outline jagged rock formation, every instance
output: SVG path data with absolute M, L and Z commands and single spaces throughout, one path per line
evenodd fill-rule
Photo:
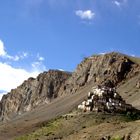
M 59 71 L 50 70 L 50 71 L 40 74 L 36 79 L 32 78 L 30 78 L 17 88 L 18 89 L 11 90 L 11 92 L 4 96 L 3 97 L 0 103 L 0 120 L 3 120 L 11 118 L 15 116 L 24 112 L 29 111 L 39 105 L 45 103 L 49 103 L 52 99 L 60 96 L 64 94 L 74 93 L 82 87 L 86 86 L 86 85 L 91 83 L 95 85 L 100 84 L 102 84 L 111 87 L 117 86 L 117 84 L 128 78 L 132 77 L 134 75 L 139 72 L 139 65 L 133 62 L 126 56 L 119 53 L 117 53 L 113 52 L 108 54 L 102 55 L 95 55 L 88 58 L 86 58 L 78 65 L 76 69 L 72 74 L 70 73 Z
M 23 82 L 23 84 L 18 87 L 16 88 L 18 89 L 12 89 L 11 92 L 6 95 L 4 95 L 1 101 L 0 106 L 0 116 L 1 120 L 11 118 L 18 114 L 20 114 L 24 112 L 29 111 L 34 108 L 38 105 L 46 103 L 48 103 L 53 99 L 57 97 L 61 86 L 63 86 L 67 78 L 68 79 L 71 75 L 71 73 L 59 71 L 57 70 L 50 70 L 50 71 L 42 73 L 35 79 L 34 78 L 30 78 L 27 80 Z
M 131 106 L 133 105 L 127 104 L 126 103 L 122 98 L 117 92 L 115 88 L 111 88 L 104 86 L 103 87 L 98 85 L 97 87 L 93 87 L 89 93 L 88 94 L 87 100 L 83 101 L 82 104 L 78 105 L 78 109 L 80 109 L 84 111 L 92 111 L 99 112 L 118 113 L 122 113 L 131 112 L 135 110 L 135 108 Z
M 114 52 L 111 53 L 110 53 L 102 55 L 95 55 L 88 58 L 86 58 L 78 65 L 76 69 L 73 73 L 71 77 L 67 80 L 66 85 L 67 88 L 65 92 L 70 93 L 68 92 L 74 93 L 81 87 L 91 82 L 95 84 L 101 84 L 106 85 L 112 87 L 116 86 L 119 83 L 123 80 L 127 78 L 129 78 L 133 76 L 139 71 L 139 65 L 133 62 L 126 56 L 122 54 Z

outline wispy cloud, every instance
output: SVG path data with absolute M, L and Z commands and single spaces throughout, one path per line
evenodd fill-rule
M 121 3 L 115 0 L 113 3 L 117 6 L 120 7 L 121 5 Z
M 32 64 L 31 64 L 34 70 L 45 71 L 46 69 L 45 65 L 40 61 L 34 61 L 36 62 L 32 62 Z
M 44 61 L 46 59 L 44 57 L 40 56 L 39 52 L 37 55 L 38 62 L 39 61 Z
M 3 42 L 0 40 L 0 56 L 5 56 L 6 54 L 6 53 Z
M 99 55 L 105 55 L 106 53 L 107 52 L 103 52 L 99 53 Z
M 23 52 L 19 55 L 15 55 L 15 56 L 10 55 L 6 52 L 4 44 L 2 40 L 0 40 L 0 57 L 4 59 L 8 59 L 14 61 L 20 61 L 18 60 L 23 59 L 27 57 L 29 55 L 25 52 Z
M 127 5 L 128 1 L 129 0 L 113 0 L 112 3 L 118 7 L 120 8 L 121 7 Z
M 32 64 L 33 69 L 41 70 L 45 71 L 43 70 L 46 70 L 46 68 L 44 64 L 43 65 L 43 61 L 46 59 L 44 57 L 40 56 L 39 52 L 36 57 L 36 60 L 33 62 L 32 62 L 31 66 Z
M 87 20 L 91 20 L 95 17 L 95 13 L 90 10 L 84 10 L 86 11 L 81 10 L 77 10 L 76 12 L 75 10 L 75 14 L 80 17 L 80 18 L 84 20 L 84 19 Z
M 19 61 L 25 58 L 25 57 L 29 57 L 28 54 L 29 53 L 23 52 L 19 55 L 12 56 L 7 52 L 5 47 L 3 41 L 0 40 L 0 58 L 4 60 L 1 62 L 0 63 L 0 75 L 1 73 L 0 80 L 0 97 L 1 99 L 2 95 L 8 92 L 12 89 L 17 87 L 19 85 L 26 79 L 30 77 L 35 77 L 41 72 L 47 69 L 43 63 L 45 59 L 38 53 L 34 59 L 36 60 L 35 62 L 31 62 L 31 68 L 32 69 L 28 70 L 25 68 L 20 68 L 14 67 L 12 62 L 15 61 Z M 10 65 L 9 63 L 10 61 Z
M 36 77 L 39 73 L 39 71 L 32 71 L 30 72 L 24 69 L 21 69 L 15 68 L 12 66 L 8 64 L 0 62 L 0 74 L 1 72 L 0 81 L 0 90 L 2 91 L 6 91 L 0 94 L 5 94 L 3 93 L 8 92 L 12 89 L 15 88 L 19 85 L 26 79 L 30 77 Z
M 5 94 L 0 94 L 0 100 L 3 98 L 1 97 Z
M 134 54 L 132 54 L 129 56 L 136 57 L 136 55 Z
M 57 69 L 60 71 L 66 71 L 63 69 Z
M 6 94 L 6 91 L 2 90 L 0 90 L 0 102 L 2 97 L 4 94 Z

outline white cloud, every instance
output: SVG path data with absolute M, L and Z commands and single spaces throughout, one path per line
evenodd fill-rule
M 136 55 L 132 54 L 129 56 L 136 57 Z
M 75 14 L 81 18 L 81 19 L 85 19 L 90 20 L 94 18 L 95 17 L 95 13 L 90 10 L 84 10 L 86 11 L 81 10 L 77 10 L 76 12 L 75 10 Z
M 34 77 L 38 75 L 39 73 L 40 72 L 36 70 L 31 72 L 30 72 L 24 69 L 21 69 L 15 68 L 8 64 L 0 62 L 0 74 L 1 72 L 0 81 L 0 89 L 1 91 L 5 91 L 7 92 L 14 88 L 15 88 L 19 85 L 26 79 L 30 77 Z
M 25 59 L 23 58 L 27 57 L 27 53 L 25 52 L 21 53 L 20 55 L 16 55 L 14 56 L 10 55 L 5 51 L 5 47 L 3 42 L 4 41 L 0 40 L 0 57 L 4 59 L 8 59 L 14 61 L 19 61 L 21 59 Z
M 100 55 L 105 55 L 106 53 L 105 52 L 101 52 L 101 53 L 98 54 Z
M 41 62 L 43 61 L 34 61 L 36 62 L 32 62 L 31 66 L 32 66 L 34 70 L 45 71 L 46 69 L 45 65 Z
M 41 72 L 47 69 L 46 68 L 43 63 L 43 62 L 45 59 L 41 56 L 38 53 L 37 56 L 35 59 L 37 59 L 37 61 L 32 63 L 32 70 L 29 71 L 24 68 L 16 68 L 12 65 L 12 61 L 17 61 L 23 59 L 28 56 L 28 53 L 24 52 L 18 55 L 12 56 L 8 54 L 5 50 L 4 44 L 0 39 L 0 57 L 6 62 L 0 62 L 0 94 L 0 100 L 2 96 L 2 95 L 8 92 L 12 89 L 16 88 L 18 86 L 25 80 L 30 77 L 35 77 Z M 10 63 L 9 65 L 9 61 L 10 59 Z M 8 59 L 8 64 L 7 62 Z
M 114 4 L 119 7 L 121 6 L 121 3 L 117 1 L 114 1 Z
M 39 52 L 37 55 L 38 62 L 39 61 L 44 61 L 46 59 L 44 57 L 40 56 Z
M 28 55 L 28 53 L 27 52 L 23 52 L 23 57 L 27 57 Z
M 43 57 L 39 57 L 39 61 L 44 61 L 44 58 Z
M 112 3 L 118 7 L 121 8 L 119 7 L 126 6 L 128 2 L 128 1 L 129 0 L 113 0 Z
M 2 98 L 2 96 L 6 94 L 6 92 L 1 92 L 0 95 L 0 102 Z
M 66 70 L 60 69 L 57 70 L 61 71 L 65 71 Z
M 5 93 L 1 94 L 0 95 L 0 100 L 1 102 L 2 97 L 4 94 Z
M 6 51 L 4 49 L 4 45 L 2 41 L 0 39 L 0 56 L 5 56 L 6 55 Z
M 46 59 L 44 57 L 40 56 L 39 52 L 36 57 L 36 61 L 32 62 L 32 64 L 31 64 L 34 70 L 35 69 L 45 71 L 46 69 L 45 64 L 44 66 L 43 61 Z

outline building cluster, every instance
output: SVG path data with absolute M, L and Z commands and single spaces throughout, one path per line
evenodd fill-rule
M 111 88 L 103 86 L 96 86 L 98 87 L 93 87 L 89 93 L 88 92 L 88 96 L 87 99 L 83 101 L 79 106 L 78 104 L 78 109 L 80 109 L 86 112 L 87 111 L 103 112 L 114 113 L 112 112 L 121 113 L 128 111 L 131 111 L 133 109 L 132 105 L 128 104 L 126 104 L 126 103 L 118 93 L 117 93 L 115 88 Z

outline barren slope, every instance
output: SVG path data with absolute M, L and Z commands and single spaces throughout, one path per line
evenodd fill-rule
M 95 113 L 85 113 L 77 111 L 74 111 L 62 116 L 52 120 L 50 122 L 46 123 L 45 122 L 35 131 L 27 135 L 24 135 L 16 138 L 15 140 L 52 140 L 56 139 L 63 140 L 101 140 L 106 137 L 110 137 L 113 138 L 118 137 L 119 140 L 139 140 L 140 136 L 140 121 L 130 121 L 126 116 L 117 114 L 113 114 Z M 106 139 L 109 140 L 113 140 L 111 139 Z
M 65 74 L 59 78 L 59 73 L 55 74 L 55 76 L 47 75 L 47 80 L 45 80 L 46 76 L 42 78 L 36 79 L 31 79 L 33 82 L 27 81 L 26 86 L 20 86 L 20 90 L 23 91 L 22 94 L 16 89 L 12 92 L 7 95 L 2 101 L 0 105 L 0 112 L 2 119 L 6 117 L 7 118 L 11 117 L 11 119 L 6 122 L 0 122 L 0 140 L 11 140 L 17 136 L 28 133 L 38 128 L 38 124 L 40 124 L 45 121 L 47 121 L 56 117 L 67 113 L 77 106 L 86 97 L 88 92 L 91 88 L 97 84 L 104 84 L 110 86 L 117 86 L 118 93 L 121 94 L 128 103 L 131 103 L 138 108 L 140 107 L 139 99 L 140 95 L 139 96 L 140 90 L 136 88 L 136 83 L 138 82 L 140 75 L 139 73 L 140 67 L 138 63 L 136 63 L 127 57 L 121 54 L 115 52 L 107 54 L 94 56 L 87 58 L 80 63 L 77 68 L 72 74 L 72 76 Z M 47 104 L 45 103 L 46 99 L 49 100 L 48 95 L 55 95 L 55 94 L 61 98 L 55 98 L 51 103 Z M 34 89 L 34 85 L 34 81 L 37 82 L 38 88 Z M 105 124 L 105 128 L 109 127 L 114 128 L 109 125 Z M 135 129 L 137 133 L 139 130 L 139 125 Z M 127 127 L 130 131 L 131 126 L 133 126 L 133 122 L 131 125 Z M 93 132 L 96 128 L 92 127 L 91 129 Z M 56 90 L 52 92 L 51 87 Z M 28 106 L 32 107 L 28 110 Z M 55 77 L 58 77 L 56 82 Z M 103 126 L 101 124 L 100 130 Z M 13 111 L 15 114 L 17 115 L 13 115 Z M 109 130 L 111 134 L 111 129 L 109 129 Z
M 121 96 L 125 99 L 127 103 L 131 104 L 135 107 L 139 109 L 140 109 L 140 88 L 136 87 L 137 84 L 140 80 L 140 74 L 137 74 L 137 75 L 128 80 L 124 81 L 119 87 L 118 85 L 118 89 L 117 89 Z
M 90 90 L 93 85 L 89 85 L 77 93 L 68 95 L 61 98 L 56 99 L 55 101 L 48 105 L 44 105 L 39 107 L 32 111 L 20 116 L 5 123 L 0 123 L 0 140 L 11 140 L 15 137 L 19 135 L 21 135 L 33 130 L 36 129 L 37 124 L 51 119 L 54 118 L 59 115 L 62 115 L 69 112 L 70 111 L 75 107 L 87 96 L 87 92 Z

